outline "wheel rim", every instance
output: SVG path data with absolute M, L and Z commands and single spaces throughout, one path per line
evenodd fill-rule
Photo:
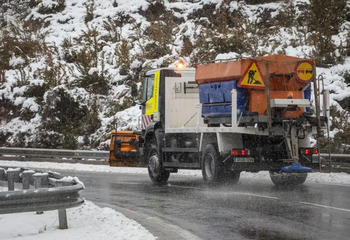
M 206 157 L 205 160 L 205 172 L 207 177 L 210 178 L 213 176 L 213 172 L 215 168 L 215 163 L 213 155 L 209 153 Z
M 156 175 L 158 173 L 159 167 L 159 159 L 157 154 L 153 154 L 150 158 L 149 163 L 149 168 L 152 174 L 152 175 Z

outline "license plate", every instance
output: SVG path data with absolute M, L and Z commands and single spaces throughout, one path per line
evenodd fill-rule
M 235 157 L 234 160 L 234 162 L 254 162 L 254 158 L 248 157 L 250 158 L 244 157 Z

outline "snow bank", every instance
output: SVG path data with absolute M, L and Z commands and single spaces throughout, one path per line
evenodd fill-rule
M 149 240 L 157 239 L 149 231 L 133 220 L 127 218 L 123 215 L 109 208 L 100 208 L 91 202 L 87 201 L 81 206 L 76 208 L 67 209 L 68 225 L 68 230 L 58 230 L 58 215 L 57 211 L 48 211 L 43 214 L 39 215 L 33 212 L 28 213 L 10 214 L 0 215 L 0 239 L 18 239 L 23 240 L 27 239 L 44 240 L 60 240 L 64 239 L 77 240 L 95 240 L 97 239 L 112 240 L 118 239 L 123 240 Z M 0 191 L 5 190 L 0 187 Z

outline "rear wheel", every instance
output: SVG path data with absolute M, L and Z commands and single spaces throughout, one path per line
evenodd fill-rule
M 277 186 L 286 186 L 301 185 L 305 182 L 307 177 L 307 173 L 281 173 L 274 171 L 270 171 L 270 177 L 273 183 Z
M 159 151 L 156 145 L 155 144 L 151 144 L 148 153 L 148 170 L 149 176 L 153 183 L 161 185 L 166 183 L 168 181 L 170 174 L 170 172 L 163 169 L 162 164 L 160 158 Z

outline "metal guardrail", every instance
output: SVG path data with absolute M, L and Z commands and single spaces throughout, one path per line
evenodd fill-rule
M 104 165 L 108 165 L 107 160 L 109 156 L 109 151 L 102 151 L 80 150 L 66 150 L 48 149 L 26 148 L 0 148 L 0 160 L 7 160 L 28 161 L 51 162 L 74 163 L 93 164 Z M 329 168 L 335 172 L 341 172 L 341 171 L 350 173 L 350 154 L 331 154 L 331 161 L 327 160 L 325 165 L 330 164 Z M 328 159 L 328 154 L 321 153 L 320 155 L 322 159 Z M 317 156 L 314 156 L 314 161 L 317 161 Z
M 9 148 L 0 148 L 0 160 L 6 160 L 29 161 L 37 161 L 41 162 L 45 161 L 72 163 L 94 164 L 101 165 L 108 165 L 107 160 L 109 156 L 109 151 L 102 151 L 80 150 L 71 150 L 49 149 L 27 148 Z
M 80 198 L 79 191 L 83 190 L 84 186 L 80 182 L 73 178 L 63 178 L 59 173 L 49 172 L 45 173 L 17 168 L 0 168 L 0 180 L 8 181 L 8 191 L 0 192 L 0 214 L 15 213 L 36 211 L 39 215 L 43 211 L 54 210 L 58 210 L 59 224 L 59 229 L 64 229 L 68 228 L 66 212 L 66 209 L 78 206 L 84 203 L 84 199 Z M 15 182 L 21 182 L 23 185 L 23 190 L 14 190 Z M 31 184 L 34 186 L 30 189 Z
M 350 174 L 350 154 L 331 154 L 329 160 L 329 154 L 323 153 L 321 153 L 320 156 L 322 167 L 323 171 L 340 172 L 346 172 Z M 317 155 L 312 157 L 315 161 L 318 157 Z

